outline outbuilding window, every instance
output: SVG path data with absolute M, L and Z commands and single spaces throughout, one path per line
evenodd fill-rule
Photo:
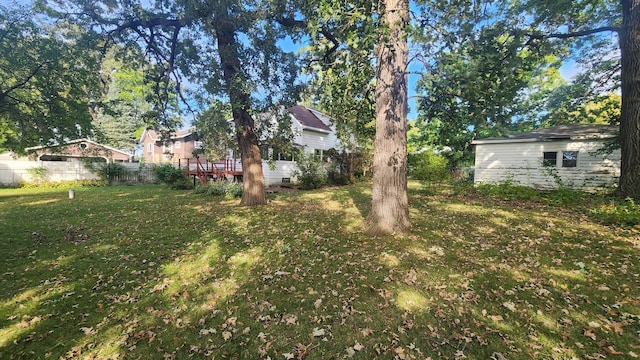
M 555 167 L 557 164 L 557 152 L 544 152 L 543 155 L 543 164 L 544 166 Z
M 577 166 L 577 162 L 578 152 L 576 151 L 566 151 L 562 152 L 562 167 L 575 167 Z

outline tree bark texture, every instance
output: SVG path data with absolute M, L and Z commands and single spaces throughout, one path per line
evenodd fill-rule
M 265 183 L 257 136 L 254 129 L 254 121 L 249 112 L 250 106 L 250 95 L 245 87 L 247 80 L 241 67 L 238 51 L 238 44 L 235 35 L 235 29 L 231 18 L 223 15 L 217 17 L 214 21 L 214 29 L 216 34 L 218 49 L 223 70 L 223 76 L 231 104 L 237 141 L 240 149 L 243 173 L 243 192 L 240 206 L 253 206 L 266 204 Z
M 620 129 L 621 163 L 621 171 L 617 193 L 621 196 L 640 199 L 640 0 L 621 0 L 623 22 L 619 37 L 621 56 L 622 103 Z
M 407 191 L 407 91 L 407 80 L 406 69 L 408 61 L 408 45 L 406 29 L 408 25 L 409 8 L 408 0 L 381 0 L 380 5 L 380 14 L 379 39 L 375 49 L 376 61 L 376 131 L 374 143 L 372 207 L 366 222 L 366 232 L 373 236 L 407 232 L 411 227 Z

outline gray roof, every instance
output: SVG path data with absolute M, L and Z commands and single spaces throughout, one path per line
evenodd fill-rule
M 598 139 L 602 139 L 615 137 L 618 131 L 618 127 L 604 124 L 566 124 L 553 127 L 538 129 L 531 131 L 510 135 L 507 137 L 497 137 L 473 140 L 472 144 L 516 142 L 554 141 L 561 140 L 575 140 Z

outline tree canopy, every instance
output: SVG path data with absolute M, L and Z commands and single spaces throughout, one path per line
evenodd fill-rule
M 98 44 L 77 27 L 67 24 L 39 21 L 38 13 L 21 6 L 7 7 L 0 4 L 0 147 L 22 153 L 26 147 L 59 142 L 65 139 L 89 136 L 92 128 L 92 119 L 89 110 L 100 97 Z

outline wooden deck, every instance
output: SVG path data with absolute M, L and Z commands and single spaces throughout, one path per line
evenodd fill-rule
M 193 158 L 183 158 L 178 160 L 178 168 L 180 169 L 186 174 L 193 177 L 195 185 L 196 178 L 203 185 L 212 180 L 217 181 L 227 181 L 231 180 L 236 181 L 242 181 L 242 170 L 238 163 L 237 159 L 224 159 L 212 161 L 207 159 Z

